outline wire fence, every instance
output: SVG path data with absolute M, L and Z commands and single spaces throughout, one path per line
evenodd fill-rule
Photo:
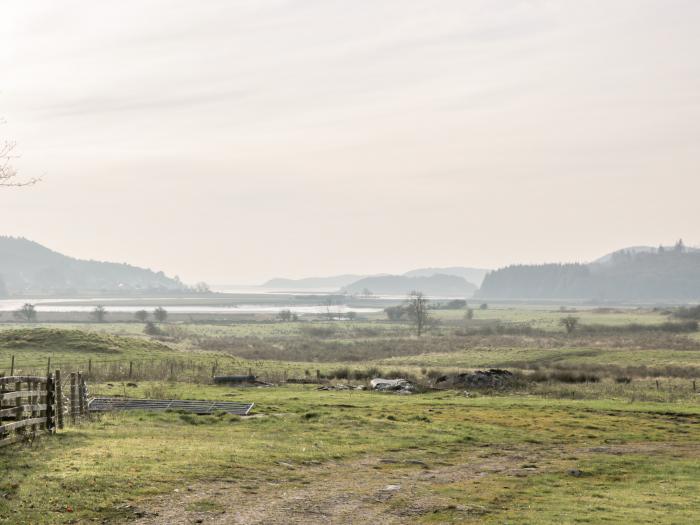
M 251 361 L 225 357 L 219 358 L 201 358 L 167 357 L 135 359 L 89 359 L 68 361 L 64 360 L 54 361 L 51 357 L 47 357 L 45 363 L 41 364 L 34 358 L 25 363 L 17 356 L 12 356 L 7 361 L 0 363 L 0 375 L 46 375 L 51 369 L 61 369 L 65 377 L 71 373 L 80 373 L 89 381 L 93 383 L 112 381 L 177 381 L 195 383 L 211 383 L 216 376 L 229 375 L 238 375 L 255 376 L 257 380 L 272 383 L 307 381 L 320 377 L 320 371 L 271 361 Z

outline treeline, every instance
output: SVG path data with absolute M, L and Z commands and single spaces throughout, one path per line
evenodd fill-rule
M 477 296 L 493 299 L 577 299 L 605 301 L 610 300 L 632 301 L 647 300 L 700 300 L 700 253 L 677 250 L 661 250 L 654 253 L 642 253 L 620 252 L 614 255 L 609 262 L 588 264 L 555 264 L 511 266 L 488 273 Z
M 700 305 L 689 307 L 682 307 L 673 312 L 673 315 L 678 318 L 696 320 L 700 321 Z

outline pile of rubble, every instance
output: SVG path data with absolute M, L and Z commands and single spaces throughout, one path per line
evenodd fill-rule
M 490 369 L 485 371 L 479 370 L 472 372 L 441 376 L 436 379 L 435 385 L 442 388 L 457 387 L 486 388 L 501 388 L 512 384 L 515 378 L 511 372 L 501 369 Z
M 372 389 L 376 391 L 391 392 L 399 394 L 411 394 L 416 392 L 416 386 L 405 379 L 390 379 L 376 378 L 371 380 L 370 385 Z

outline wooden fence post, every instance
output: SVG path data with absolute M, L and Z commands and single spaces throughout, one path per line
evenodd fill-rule
M 130 361 L 129 364 L 129 369 L 128 378 L 130 379 L 132 378 L 133 368 L 133 361 Z
M 55 393 L 56 405 L 56 427 L 60 430 L 64 429 L 63 412 L 63 399 L 62 392 L 61 377 L 60 370 L 56 370 L 54 378 Z
M 76 390 L 76 373 L 71 371 L 70 376 L 70 414 L 71 424 L 75 426 L 76 420 L 76 411 L 77 407 Z
M 46 430 L 50 433 L 55 433 L 54 405 L 55 403 L 55 387 L 54 380 L 51 374 L 47 374 L 46 393 L 45 403 L 46 405 L 45 415 L 46 419 Z
M 11 357 L 11 363 L 10 376 L 14 376 L 15 361 L 15 357 L 13 354 Z
M 83 376 L 82 382 L 82 386 L 81 390 L 82 392 L 82 396 L 83 408 L 85 417 L 89 417 L 88 400 L 88 396 L 87 383 L 84 377 Z
M 0 399 L 2 398 L 2 394 L 6 392 L 6 387 L 5 383 L 1 383 L 3 384 L 0 384 Z M 0 372 L 0 378 L 4 377 L 4 372 Z M 2 425 L 2 417 L 0 414 L 0 425 Z M 1 406 L 1 402 L 0 404 Z
M 77 375 L 78 399 L 79 416 L 81 423 L 85 413 L 85 406 L 83 390 L 84 382 L 82 372 L 78 372 Z
M 22 399 L 19 397 L 16 398 L 15 406 L 18 407 L 17 410 L 19 413 L 20 408 L 18 408 L 22 406 Z M 18 392 L 22 390 L 22 386 L 21 382 L 15 382 L 15 391 Z M 15 431 L 19 433 L 21 434 L 25 434 L 26 428 L 22 427 L 24 428 L 18 429 Z M 13 366 L 14 364 L 14 355 L 13 357 Z
M 39 417 L 40 413 L 35 409 L 41 399 L 38 393 L 41 387 L 40 383 L 33 381 L 29 383 L 29 387 L 31 394 L 29 398 L 29 402 L 31 406 L 30 413 L 30 417 L 33 418 Z M 34 423 L 31 427 L 32 436 L 35 436 L 39 427 Z

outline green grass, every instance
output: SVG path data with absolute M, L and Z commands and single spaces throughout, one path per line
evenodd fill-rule
M 163 344 L 143 338 L 125 337 L 74 329 L 57 329 L 37 326 L 38 327 L 0 330 L 0 368 L 9 368 L 11 356 L 15 356 L 16 369 L 41 367 L 45 366 L 50 356 L 54 367 L 59 367 L 64 364 L 79 362 L 87 363 L 90 358 L 96 362 L 136 359 L 151 359 L 174 355 L 174 350 Z
M 581 324 L 589 324 L 613 326 L 619 326 L 627 324 L 656 324 L 669 321 L 668 317 L 657 312 L 644 309 L 613 309 L 608 311 L 593 309 L 579 309 L 563 311 L 556 309 L 544 307 L 500 307 L 490 308 L 486 310 L 474 309 L 474 321 L 498 321 L 506 323 L 528 324 L 537 329 L 563 333 L 563 328 L 559 322 L 561 318 L 571 315 L 579 318 Z M 464 321 L 465 310 L 440 310 L 433 312 L 436 318 L 447 321 Z
M 630 365 L 661 366 L 675 365 L 696 367 L 700 366 L 700 350 L 642 349 L 616 348 L 537 348 L 530 347 L 511 348 L 478 348 L 446 353 L 434 353 L 377 360 L 376 364 L 390 366 L 448 367 L 469 368 L 487 367 L 518 368 L 525 366 L 569 366 L 573 368 L 582 365 L 609 365 L 626 366 Z
M 535 516 L 535 522 L 567 521 L 599 493 L 613 495 L 587 518 L 628 519 L 627 523 L 654 518 L 661 523 L 686 523 L 700 488 L 698 466 L 685 450 L 698 445 L 700 408 L 691 404 L 619 403 L 608 400 L 582 401 L 548 400 L 532 397 L 483 397 L 471 399 L 450 392 L 411 396 L 384 395 L 365 392 L 319 392 L 312 388 L 243 389 L 173 383 L 172 392 L 183 398 L 256 401 L 256 412 L 268 417 L 244 419 L 227 416 L 195 416 L 173 413 L 135 413 L 108 415 L 95 422 L 71 429 L 26 447 L 0 451 L 0 464 L 5 474 L 0 484 L 0 515 L 9 523 L 121 522 L 130 516 L 124 504 L 147 505 L 148 498 L 200 480 L 229 480 L 238 488 L 258 487 L 272 481 L 292 489 L 313 465 L 389 457 L 396 461 L 380 468 L 389 477 L 409 469 L 403 459 L 435 466 L 475 462 L 486 453 L 511 454 L 515 448 L 524 456 L 511 467 L 541 460 L 540 470 L 523 479 L 505 471 L 479 478 L 481 487 L 469 480 L 417 485 L 429 497 L 443 502 L 436 509 L 416 516 L 416 522 L 456 522 L 470 516 L 460 508 L 478 504 L 482 517 L 494 522 L 529 522 L 524 516 Z M 603 457 L 589 450 L 595 446 L 655 446 L 660 455 L 646 460 L 637 453 Z M 648 513 L 660 503 L 658 494 L 644 500 L 643 494 L 658 488 L 661 479 L 679 485 L 667 487 L 673 498 L 662 513 Z M 217 501 L 207 501 L 189 510 L 219 509 Z M 566 472 L 574 467 L 586 472 L 586 478 L 572 478 Z M 521 514 L 527 501 L 534 505 L 532 514 Z M 143 394 L 150 385 L 140 385 L 133 395 Z
M 463 311 L 435 311 L 442 323 L 437 330 L 417 340 L 406 325 L 377 321 L 280 323 L 256 322 L 222 324 L 172 323 L 163 326 L 167 336 L 165 344 L 145 337 L 140 323 L 1 325 L 0 330 L 0 372 L 8 370 L 10 355 L 16 355 L 16 370 L 43 369 L 50 355 L 53 368 L 83 367 L 91 360 L 97 371 L 89 389 L 92 394 L 255 402 L 257 417 L 203 416 L 175 413 L 116 413 L 23 446 L 0 449 L 0 523 L 120 523 L 134 518 L 134 506 L 148 509 L 156 496 L 223 479 L 239 497 L 275 501 L 288 492 L 307 491 L 319 501 L 350 495 L 364 505 L 363 510 L 408 523 L 695 523 L 699 504 L 700 396 L 692 390 L 692 380 L 700 365 L 699 337 L 652 333 L 566 337 L 557 321 L 569 312 L 530 308 L 477 309 L 475 323 L 527 323 L 548 333 L 531 336 L 460 336 L 455 332 L 464 327 Z M 345 366 L 350 370 L 378 366 L 382 373 L 395 369 L 426 379 L 431 369 L 450 371 L 489 367 L 596 370 L 604 379 L 594 384 L 533 383 L 497 396 L 477 391 L 445 391 L 409 396 L 386 395 L 357 391 L 319 391 L 314 387 L 234 388 L 210 385 L 213 364 L 219 373 L 254 373 L 275 383 L 287 377 L 314 377 Z M 646 310 L 575 312 L 584 324 L 660 323 L 667 318 Z M 230 505 L 212 490 L 185 501 L 181 511 L 195 515 L 226 512 Z M 656 386 L 656 378 L 637 375 L 630 384 L 615 382 L 615 375 L 631 366 L 679 367 Z M 376 485 L 399 482 L 411 487 L 377 504 Z M 253 355 L 270 349 L 279 359 L 240 358 Z M 135 363 L 133 379 L 127 378 L 129 360 Z

